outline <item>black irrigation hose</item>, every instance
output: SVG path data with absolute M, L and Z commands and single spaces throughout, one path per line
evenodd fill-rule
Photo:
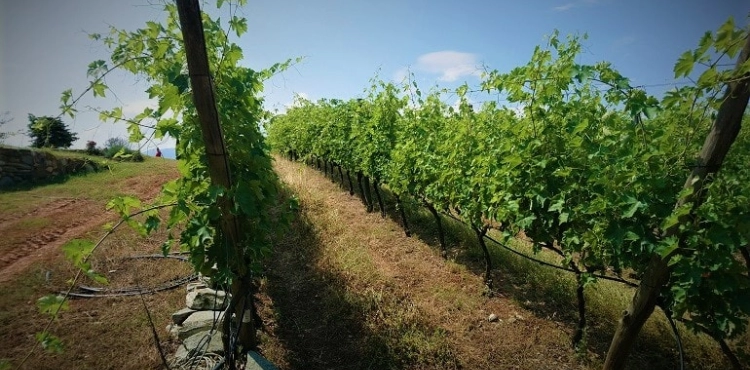
M 111 292 L 107 290 L 98 291 L 90 293 L 86 293 L 70 292 L 67 296 L 81 298 L 103 298 L 114 297 L 135 296 L 145 294 L 151 294 L 176 288 L 198 278 L 198 274 L 192 274 L 192 275 L 169 281 L 160 286 L 153 288 L 138 290 L 133 290 L 117 292 L 118 291 Z M 61 292 L 61 294 L 66 294 L 66 292 Z
M 484 237 L 506 250 L 521 257 L 532 261 L 544 266 L 552 267 L 556 269 L 573 273 L 577 271 L 565 267 L 543 261 L 527 255 L 513 249 L 507 246 L 486 234 Z M 620 283 L 633 288 L 638 287 L 638 284 L 619 278 L 598 274 L 590 274 L 593 276 L 600 279 L 612 281 Z M 456 221 L 464 225 L 469 226 L 462 220 L 449 213 L 440 210 L 439 212 Z M 358 172 L 358 177 L 360 188 L 363 194 L 363 198 L 367 199 L 362 189 L 362 183 L 361 172 Z M 366 199 L 365 201 L 366 205 L 370 206 Z
M 675 336 L 676 341 L 679 353 L 680 369 L 684 370 L 684 352 L 681 337 L 677 327 L 669 312 L 665 310 L 663 310 L 668 321 L 672 329 Z
M 71 297 L 84 298 L 102 298 L 115 297 L 132 296 L 146 294 L 151 294 L 162 291 L 173 289 L 199 278 L 197 274 L 191 274 L 191 275 L 169 280 L 155 287 L 149 288 L 143 288 L 139 286 L 134 286 L 114 289 L 100 288 L 82 285 L 78 285 L 79 292 L 61 292 L 61 294 L 66 294 Z M 159 254 L 154 254 L 150 255 L 142 255 L 127 257 L 124 259 L 154 259 L 161 258 L 176 259 L 184 262 L 188 261 L 187 257 L 177 254 L 171 254 L 166 256 Z
M 523 258 L 533 261 L 542 265 L 569 272 L 575 273 L 575 270 L 540 260 L 522 253 L 511 248 L 486 234 L 485 237 L 486 238 L 506 250 Z M 638 287 L 638 284 L 626 280 L 599 274 L 591 274 L 595 277 L 620 283 L 632 287 Z M 464 225 L 468 225 L 462 220 L 449 213 L 441 212 L 448 217 Z
M 541 265 L 551 267 L 556 269 L 578 274 L 582 272 L 554 264 L 532 257 L 513 249 L 484 233 L 483 237 L 486 238 L 502 248 L 520 257 L 537 263 Z M 674 321 L 668 311 L 664 311 L 666 317 L 674 333 L 679 353 L 680 369 L 684 370 L 684 351 L 680 334 Z M 638 284 L 622 279 L 599 274 L 590 274 L 593 276 L 602 279 L 617 282 L 635 288 Z M 469 225 L 452 214 L 442 211 L 438 211 L 442 214 L 468 227 Z M 726 343 L 721 340 L 720 344 L 725 353 L 727 352 L 725 349 Z M 747 258 L 747 261 L 750 267 L 750 258 Z M 401 203 L 397 195 L 397 203 Z M 407 227 L 407 236 L 409 236 L 408 225 Z M 404 225 L 406 220 L 404 216 Z M 217 366 L 214 370 L 218 369 L 218 364 Z

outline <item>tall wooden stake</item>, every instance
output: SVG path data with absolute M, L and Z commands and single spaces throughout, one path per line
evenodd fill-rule
M 233 184 L 229 161 L 217 110 L 213 85 L 208 60 L 199 4 L 199 0 L 176 0 L 184 42 L 192 91 L 207 155 L 209 173 L 212 184 L 229 190 Z M 224 242 L 238 258 L 236 265 L 231 268 L 234 275 L 231 290 L 233 295 L 231 305 L 239 323 L 237 343 L 245 350 L 256 348 L 255 327 L 251 316 L 247 317 L 253 302 L 251 293 L 248 267 L 242 262 L 247 262 L 240 244 L 241 234 L 238 219 L 231 211 L 231 199 L 222 196 L 217 202 L 221 212 L 221 216 L 218 230 L 221 238 L 217 238 L 217 242 Z M 229 332 L 223 332 L 225 349 L 229 355 Z M 225 318 L 228 324 L 232 314 L 227 314 Z
M 693 210 L 702 202 L 701 191 L 709 176 L 719 170 L 727 153 L 740 131 L 742 119 L 750 97 L 750 77 L 746 75 L 742 78 L 728 84 L 724 100 L 720 107 L 715 121 L 705 141 L 695 166 L 686 181 L 684 188 L 693 188 L 693 195 L 678 200 L 676 208 L 693 201 Z M 643 325 L 653 312 L 662 288 L 669 278 L 670 272 L 668 265 L 669 255 L 666 259 L 656 254 L 651 257 L 649 264 L 629 306 L 624 312 L 610 346 L 603 370 L 620 370 L 625 367 L 628 355 Z M 690 215 L 686 215 L 675 225 L 664 231 L 665 238 L 678 235 L 680 225 L 690 221 Z M 747 60 L 750 53 L 750 37 L 748 37 L 737 62 L 737 69 Z

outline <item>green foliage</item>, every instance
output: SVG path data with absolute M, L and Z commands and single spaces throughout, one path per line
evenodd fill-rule
M 92 61 L 87 71 L 91 79 L 89 89 L 95 97 L 103 96 L 108 89 L 104 76 L 117 68 L 145 78 L 149 83 L 146 93 L 158 102 L 157 108 L 148 108 L 131 118 L 125 118 L 122 107 L 100 112 L 100 120 L 127 123 L 130 142 L 137 142 L 145 138 L 142 127 L 151 125 L 143 121 L 156 122 L 154 137 L 159 139 L 169 137 L 178 139 L 176 149 L 181 177 L 165 185 L 157 204 L 175 204 L 166 217 L 155 210 L 140 212 L 139 217 L 130 217 L 132 211 L 145 207 L 136 198 L 125 197 L 112 200 L 107 208 L 118 212 L 129 225 L 143 235 L 148 235 L 163 224 L 169 231 L 170 237 L 161 249 L 166 254 L 174 247 L 190 253 L 190 260 L 197 271 L 213 276 L 218 280 L 229 279 L 242 271 L 259 269 L 259 260 L 270 251 L 271 238 L 283 225 L 276 222 L 277 180 L 259 126 L 268 117 L 262 106 L 263 81 L 275 73 L 288 67 L 291 61 L 274 65 L 265 70 L 256 71 L 241 65 L 242 49 L 227 37 L 231 31 L 238 37 L 247 32 L 247 20 L 236 15 L 240 1 L 229 5 L 229 21 L 226 25 L 204 13 L 203 26 L 209 63 L 214 83 L 216 104 L 228 154 L 233 187 L 226 189 L 211 184 L 206 153 L 189 82 L 185 52 L 176 5 L 170 3 L 163 6 L 166 14 L 164 23 L 148 22 L 141 29 L 130 31 L 111 28 L 108 33 L 89 35 L 94 40 L 101 41 L 111 52 L 110 61 Z M 219 201 L 227 198 L 241 225 L 241 245 L 236 248 L 229 246 L 218 228 L 220 217 Z M 117 158 L 141 155 L 128 152 L 127 140 L 116 138 L 107 143 L 103 154 Z M 62 94 L 63 112 L 74 115 L 76 99 L 70 89 Z M 226 7 L 224 0 L 216 4 Z
M 86 153 L 90 155 L 103 156 L 103 153 L 101 149 L 97 147 L 97 143 L 95 141 L 89 140 L 91 141 L 87 141 L 86 148 Z
M 104 158 L 114 159 L 122 161 L 143 162 L 144 158 L 140 151 L 131 149 L 129 143 L 123 138 L 116 137 L 108 139 L 103 150 L 101 151 Z
M 95 244 L 89 240 L 79 239 L 72 239 L 62 246 L 63 252 L 67 260 L 80 269 L 84 273 L 93 280 L 102 284 L 107 284 L 108 280 L 102 275 L 93 270 L 89 262 L 87 261 L 95 246 Z
M 51 353 L 62 353 L 64 350 L 63 344 L 59 338 L 47 332 L 37 333 L 34 335 L 36 339 L 41 345 L 44 349 Z
M 666 308 L 692 328 L 731 339 L 745 331 L 750 313 L 750 280 L 739 250 L 750 243 L 750 172 L 746 165 L 750 159 L 750 134 L 742 130 L 720 173 L 714 176 L 702 192 L 703 204 L 674 208 L 678 200 L 689 195 L 682 188 L 724 97 L 718 96 L 725 83 L 742 78 L 750 71 L 750 62 L 736 70 L 721 67 L 723 59 L 736 57 L 749 31 L 736 29 L 731 18 L 714 33 L 708 32 L 701 38 L 697 49 L 683 53 L 674 66 L 675 77 L 693 77 L 697 84 L 670 91 L 660 100 L 633 86 L 607 61 L 588 65 L 577 62 L 582 49 L 578 36 L 561 39 L 556 31 L 549 37 L 546 47 L 536 47 L 528 63 L 506 72 L 490 71 L 484 74 L 481 89 L 502 96 L 508 103 L 504 108 L 491 101 L 477 108 L 469 103 L 466 85 L 451 93 L 458 97 L 457 107 L 448 107 L 440 90 L 424 94 L 410 78 L 399 92 L 392 84 L 373 82 L 366 99 L 346 102 L 322 100 L 316 103 L 303 101 L 267 123 L 268 139 L 278 151 L 326 159 L 383 180 L 394 193 L 428 201 L 445 209 L 460 210 L 460 217 L 472 225 L 501 225 L 506 238 L 522 232 L 540 246 L 554 246 L 564 258 L 564 264 L 574 263 L 584 271 L 579 281 L 586 286 L 596 281 L 589 272 L 598 270 L 643 272 L 654 253 L 670 259 L 671 281 L 661 292 Z M 679 225 L 680 233 L 676 237 L 664 238 L 663 230 L 678 223 L 682 215 L 690 215 L 693 222 Z
M 28 134 L 32 139 L 32 147 L 41 148 L 67 148 L 71 146 L 74 141 L 78 139 L 77 135 L 69 130 L 66 124 L 58 117 L 48 117 L 50 116 L 39 117 L 29 114 Z
M 70 310 L 67 302 L 62 295 L 48 295 L 38 299 L 36 304 L 39 312 L 46 315 L 55 316 L 60 312 Z
M 42 314 L 49 316 L 54 319 L 58 317 L 61 312 L 69 310 L 69 306 L 67 301 L 64 296 L 52 294 L 39 298 L 36 303 L 38 311 Z M 63 343 L 59 338 L 51 334 L 45 329 L 44 331 L 35 333 L 36 339 L 45 350 L 52 353 L 61 353 L 63 350 Z
M 203 30 L 215 94 L 216 107 L 222 127 L 233 186 L 228 189 L 214 185 L 209 174 L 207 156 L 187 71 L 187 62 L 176 4 L 164 5 L 166 15 L 164 23 L 147 22 L 143 28 L 133 31 L 118 30 L 112 26 L 107 34 L 92 34 L 89 38 L 102 42 L 112 54 L 109 61 L 97 60 L 88 66 L 89 87 L 75 99 L 70 89 L 63 92 L 61 98 L 61 112 L 75 118 L 77 102 L 89 91 L 95 97 L 104 97 L 108 88 L 104 77 L 114 70 L 123 70 L 146 80 L 150 84 L 145 92 L 158 101 L 158 108 L 147 108 L 132 118 L 124 117 L 122 106 L 99 112 L 101 121 L 123 122 L 127 124 L 128 140 L 117 138 L 109 139 L 103 151 L 105 156 L 117 159 L 144 160 L 139 152 L 130 150 L 127 142 L 139 142 L 147 137 L 140 129 L 151 126 L 143 121 L 156 121 L 154 138 L 172 137 L 178 140 L 176 150 L 181 177 L 165 185 L 154 206 L 142 205 L 138 198 L 122 197 L 111 200 L 106 207 L 120 214 L 123 221 L 146 237 L 164 224 L 170 235 L 160 250 L 166 255 L 174 247 L 189 253 L 189 259 L 195 270 L 213 278 L 218 283 L 237 282 L 259 272 L 262 257 L 269 253 L 273 236 L 288 223 L 287 209 L 278 207 L 278 183 L 259 125 L 268 118 L 260 97 L 264 81 L 291 64 L 291 60 L 276 64 L 265 70 L 256 71 L 241 65 L 242 49 L 227 38 L 231 30 L 239 37 L 247 31 L 247 21 L 234 15 L 245 0 L 240 0 L 230 6 L 230 21 L 226 31 L 220 20 L 203 14 Z M 64 246 L 65 255 L 89 277 L 103 284 L 107 283 L 106 279 L 92 270 L 86 259 L 95 247 L 88 240 L 74 240 Z M 218 225 L 226 208 L 219 205 L 228 203 L 239 227 L 239 244 L 230 244 Z M 37 340 L 50 350 L 62 350 L 61 343 L 46 331 L 37 335 Z M 165 204 L 172 207 L 166 215 L 159 211 Z M 225 1 L 218 1 L 219 8 Z

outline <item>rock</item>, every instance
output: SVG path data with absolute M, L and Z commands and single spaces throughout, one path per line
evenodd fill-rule
M 500 319 L 499 318 L 496 314 L 492 313 L 494 314 L 490 314 L 487 320 L 490 322 L 496 322 Z
M 174 340 L 179 339 L 179 333 L 180 325 L 170 324 L 166 327 L 167 333 L 168 331 L 170 335 Z
M 191 282 L 186 285 L 186 290 L 188 293 L 198 289 L 207 288 L 207 285 L 204 283 L 200 281 L 196 282 Z
M 208 288 L 201 288 L 188 293 L 186 297 L 186 307 L 197 310 L 220 310 L 225 309 L 229 302 L 229 298 L 225 291 L 215 290 Z
M 224 352 L 223 344 L 220 331 L 203 331 L 192 335 L 183 341 L 183 342 L 178 348 L 175 354 L 176 360 L 182 360 L 202 354 L 207 353 L 212 353 L 223 354 Z
M 177 337 L 182 340 L 183 340 L 199 332 L 211 330 L 213 328 L 219 331 L 221 331 L 224 316 L 224 312 L 212 311 L 199 311 L 192 314 L 183 321 L 182 325 L 177 326 Z
M 177 311 L 172 314 L 172 319 L 173 323 L 177 325 L 181 325 L 190 315 L 198 311 L 187 308 L 184 308 L 178 311 Z
M 199 274 L 199 276 L 198 281 L 202 282 L 210 286 L 211 284 L 211 278 L 202 274 Z M 216 270 L 216 264 L 211 268 L 215 270 Z
M 3 187 L 10 186 L 14 184 L 14 181 L 9 177 L 0 177 L 0 187 Z
M 274 365 L 258 353 L 250 350 L 247 354 L 247 362 L 244 370 L 279 370 Z
M 24 164 L 16 163 L 18 164 L 9 164 L 5 166 L 11 169 L 15 169 L 15 172 L 27 172 L 33 170 L 33 166 Z

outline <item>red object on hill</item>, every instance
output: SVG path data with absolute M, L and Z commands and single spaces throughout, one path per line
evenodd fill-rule
M 155 156 L 158 157 L 162 157 L 162 154 L 158 147 L 156 148 L 156 152 Z

